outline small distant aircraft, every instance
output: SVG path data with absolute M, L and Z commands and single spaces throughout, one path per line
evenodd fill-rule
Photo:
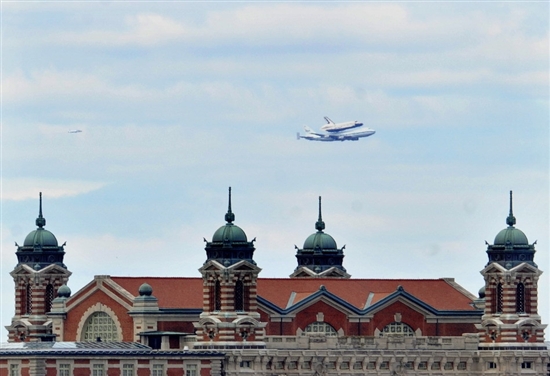
M 83 130 L 75 129 L 73 130 L 69 130 L 68 133 L 81 133 L 82 131 Z
M 320 130 L 331 132 L 338 132 L 343 130 L 350 129 L 362 126 L 364 124 L 363 123 L 356 121 L 352 121 L 339 123 L 335 123 L 329 118 L 325 116 L 324 119 L 326 120 L 327 124 L 323 125 Z
M 325 128 L 326 132 L 319 133 L 314 131 L 307 126 L 304 125 L 305 135 L 301 135 L 297 132 L 297 139 L 303 138 L 307 140 L 316 141 L 332 142 L 333 141 L 356 141 L 360 138 L 371 136 L 375 133 L 375 130 L 363 126 L 363 123 L 355 122 L 340 123 L 336 124 L 326 117 L 328 124 L 323 127 L 328 127 L 332 130 Z M 341 129 L 334 129 L 337 127 L 341 127 Z

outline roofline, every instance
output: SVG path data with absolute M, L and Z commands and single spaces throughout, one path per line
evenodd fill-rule
M 396 291 L 370 306 L 364 309 L 360 309 L 354 306 L 326 290 L 321 289 L 288 308 L 282 309 L 269 301 L 259 296 L 257 297 L 258 303 L 263 305 L 267 308 L 271 309 L 278 314 L 285 315 L 297 310 L 303 306 L 310 303 L 320 297 L 325 297 L 333 301 L 344 308 L 349 310 L 358 315 L 365 315 L 380 308 L 384 305 L 397 298 L 402 297 L 410 301 L 436 316 L 483 316 L 483 310 L 439 310 L 429 305 L 402 289 Z

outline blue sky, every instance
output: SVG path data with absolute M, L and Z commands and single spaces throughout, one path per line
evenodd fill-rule
M 208 238 L 224 223 L 228 186 L 232 186 L 235 221 L 252 238 L 257 237 L 255 258 L 265 277 L 286 277 L 296 268 L 295 250 L 315 229 L 318 195 L 322 196 L 326 230 L 341 246 L 346 244 L 344 266 L 354 278 L 452 278 L 475 294 L 484 283 L 479 271 L 487 264 L 486 246 L 506 224 L 509 190 L 514 190 L 514 215 L 530 242 L 537 240 L 535 260 L 544 273 L 539 284 L 539 310 L 545 323 L 550 321 L 549 196 L 549 4 L 545 2 L 116 2 L 43 2 L 2 2 L 2 144 L 1 323 L 7 326 L 13 314 L 13 282 L 9 274 L 16 263 L 14 241 L 21 243 L 33 228 L 38 209 L 38 192 L 43 191 L 46 226 L 62 242 L 67 241 L 65 263 L 73 273 L 68 286 L 75 292 L 99 273 L 121 276 L 196 276 L 205 258 L 203 237 Z M 325 115 L 336 121 L 361 120 L 378 133 L 358 142 L 318 143 L 295 139 L 305 124 L 318 130 Z M 84 132 L 70 135 L 69 129 L 80 129 Z

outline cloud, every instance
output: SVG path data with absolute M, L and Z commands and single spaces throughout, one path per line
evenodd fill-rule
M 2 183 L 3 185 L 2 200 L 8 200 L 19 201 L 29 199 L 37 199 L 39 191 L 51 198 L 75 196 L 103 188 L 108 183 L 99 182 L 64 180 L 32 179 L 34 178 L 9 178 L 3 177 Z

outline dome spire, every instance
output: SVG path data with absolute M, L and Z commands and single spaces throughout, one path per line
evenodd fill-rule
M 39 213 L 38 217 L 35 222 L 36 224 L 39 228 L 43 228 L 45 226 L 46 222 L 45 218 L 43 217 L 42 210 L 42 192 L 40 192 L 39 195 Z
M 511 227 L 516 224 L 516 219 L 513 215 L 512 198 L 512 189 L 510 192 L 510 208 L 509 215 L 506 220 L 506 223 Z
M 325 224 L 322 219 L 321 206 L 321 196 L 319 196 L 319 213 L 318 220 L 316 223 L 315 227 L 320 233 L 325 228 Z
M 225 218 L 226 222 L 231 223 L 234 221 L 235 217 L 231 209 L 231 187 L 229 187 L 229 194 L 228 207 L 228 211 L 225 216 Z

